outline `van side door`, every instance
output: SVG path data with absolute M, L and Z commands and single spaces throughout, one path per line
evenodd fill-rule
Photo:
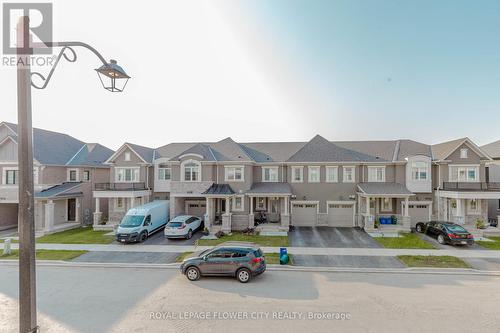
M 154 227 L 151 220 L 151 214 L 147 215 L 144 221 L 143 225 L 149 233 L 154 230 Z

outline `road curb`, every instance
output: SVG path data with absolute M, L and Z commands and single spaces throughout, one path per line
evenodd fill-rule
M 338 267 L 315 267 L 293 266 L 268 265 L 268 271 L 306 272 L 335 273 L 392 274 L 417 274 L 440 275 L 467 275 L 500 276 L 500 271 L 489 271 L 473 269 L 447 268 L 419 268 L 415 267 L 409 268 L 360 268 Z M 44 267 L 73 267 L 96 268 L 130 268 L 165 269 L 179 269 L 180 263 L 164 264 L 121 263 L 106 263 L 84 262 L 73 262 L 53 260 L 37 260 L 37 266 Z M 18 260 L 0 260 L 0 265 L 18 267 Z

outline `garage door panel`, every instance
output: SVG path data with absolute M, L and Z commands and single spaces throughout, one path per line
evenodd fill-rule
M 317 204 L 292 204 L 292 224 L 295 226 L 315 226 L 317 222 Z
M 353 204 L 331 204 L 331 202 L 328 206 L 328 225 L 332 227 L 353 227 L 354 213 Z
M 430 205 L 426 204 L 410 204 L 409 207 L 409 214 L 411 218 L 411 227 L 415 227 L 416 223 L 419 222 L 426 222 L 430 221 Z
M 186 201 L 186 214 L 189 215 L 197 216 L 198 217 L 203 218 L 206 212 L 206 202 L 204 201 Z

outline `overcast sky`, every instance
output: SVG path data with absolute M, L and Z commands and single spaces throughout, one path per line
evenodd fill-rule
M 88 1 L 54 1 L 56 40 L 82 40 L 96 47 L 107 58 L 115 58 L 132 77 L 124 93 L 112 94 L 103 90 L 93 69 L 100 65 L 96 58 L 84 50 L 77 50 L 79 58 L 76 63 L 61 62 L 47 90 L 33 90 L 33 122 L 36 127 L 63 132 L 87 142 L 99 142 L 115 150 L 125 141 L 152 147 L 180 141 L 215 141 L 230 136 L 237 141 L 279 141 L 308 140 L 318 133 L 331 140 L 351 140 L 407 138 L 429 143 L 468 136 L 481 145 L 500 138 L 500 1 L 343 1 L 293 0 L 147 1 Z M 0 65 L 0 119 L 17 123 L 15 69 Z

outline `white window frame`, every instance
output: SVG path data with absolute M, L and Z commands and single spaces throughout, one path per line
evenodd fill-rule
M 115 182 L 118 183 L 130 183 L 139 182 L 140 176 L 140 168 L 138 167 L 116 167 L 114 171 L 115 177 Z M 126 180 L 126 174 L 127 170 L 131 170 L 131 180 Z M 123 171 L 123 178 L 121 181 L 119 178 L 121 171 Z
M 427 162 L 421 161 L 413 161 L 411 167 L 411 177 L 412 181 L 428 181 L 429 179 L 429 165 Z M 424 171 L 425 173 L 425 178 L 422 178 L 421 175 Z
M 235 196 L 232 201 L 233 205 L 232 206 L 232 210 L 236 212 L 243 212 L 245 208 L 244 209 L 245 203 L 245 198 L 242 194 L 241 196 Z M 241 206 L 238 208 L 236 204 L 236 199 L 240 199 L 241 201 Z
M 172 177 L 172 171 L 171 167 L 162 167 L 158 166 L 158 175 L 157 179 L 163 181 L 170 181 Z M 169 177 L 167 178 L 165 177 L 167 169 L 168 171 Z M 163 172 L 163 176 L 162 178 L 162 174 Z
M 191 159 L 190 159 L 183 161 L 181 164 L 181 181 L 184 182 L 201 182 L 202 174 L 202 169 L 201 162 Z M 186 180 L 186 164 L 190 164 L 188 163 L 192 163 L 197 165 L 198 169 L 198 178 L 194 180 L 193 179 L 192 174 L 193 176 L 193 171 L 191 170 L 190 180 Z
M 79 176 L 79 171 L 78 169 L 70 168 L 72 169 L 68 169 L 67 174 L 67 180 L 70 181 L 75 182 L 79 181 L 80 177 Z M 71 180 L 71 174 L 74 170 L 75 174 L 75 180 Z
M 90 170 L 83 170 L 82 175 L 82 181 L 87 182 L 91 181 L 90 180 L 90 174 L 91 174 Z M 88 174 L 88 175 L 87 179 L 86 176 L 84 175 Z
M 467 213 L 471 215 L 480 215 L 481 213 L 481 207 L 480 200 L 478 199 L 470 199 L 468 200 L 467 201 Z M 472 208 L 472 202 L 474 201 L 476 205 L 475 209 Z
M 460 151 L 460 158 L 465 159 L 469 158 L 468 157 L 468 148 L 461 148 Z
M 269 167 L 262 167 L 262 182 L 279 182 L 279 167 L 277 166 L 273 166 Z M 265 171 L 268 170 L 269 170 L 269 174 L 270 178 L 267 180 L 266 181 L 265 175 Z M 271 171 L 275 173 L 276 177 L 276 180 L 272 180 L 271 177 Z
M 321 179 L 321 167 L 319 166 L 308 166 L 308 182 L 311 183 L 320 183 Z M 314 180 L 311 178 L 312 173 L 311 171 L 313 170 L 317 170 L 317 178 L 318 179 Z
M 303 166 L 292 166 L 291 169 L 291 182 L 294 183 L 303 183 Z M 297 180 L 295 177 L 296 176 L 295 172 L 298 171 L 300 176 L 300 179 Z
M 263 210 L 265 211 L 267 209 L 266 204 L 266 197 L 254 197 L 256 198 L 255 202 L 255 206 L 256 210 L 260 210 L 259 211 Z M 262 205 L 259 205 L 259 199 L 262 199 Z
M 17 167 L 3 167 L 2 184 L 5 185 L 10 186 L 14 186 L 19 184 L 19 171 Z M 7 181 L 7 172 L 10 171 L 14 171 L 14 173 L 15 175 L 17 170 L 17 180 L 15 176 L 14 178 L 14 184 L 8 184 Z
M 245 170 L 244 166 L 240 165 L 228 165 L 224 166 L 225 173 L 224 171 L 225 177 L 226 178 L 224 178 L 226 182 L 244 182 L 244 174 Z M 236 169 L 240 169 L 241 178 L 239 179 L 236 178 Z
M 480 167 L 477 165 L 450 165 L 449 168 L 449 181 L 452 182 L 479 182 L 479 171 Z M 469 171 L 472 171 L 473 169 L 475 173 L 475 179 L 469 178 Z M 465 178 L 463 179 L 460 178 L 460 174 L 461 170 L 465 172 Z M 455 167 L 457 169 L 456 178 L 457 179 L 453 178 L 454 172 L 452 172 Z
M 328 183 L 337 183 L 338 181 L 338 166 L 326 166 L 326 170 L 325 175 L 326 179 L 324 180 Z M 333 175 L 333 179 L 329 179 L 332 178 L 329 176 Z
M 124 161 L 131 161 L 131 153 L 128 151 L 124 153 Z
M 115 211 L 125 211 L 125 198 L 124 198 L 118 197 L 120 198 L 115 198 L 115 206 L 114 204 Z M 122 206 L 120 208 L 118 204 L 121 199 Z
M 355 166 L 343 166 L 343 182 L 346 183 L 355 183 L 356 181 L 356 171 Z M 351 180 L 347 179 L 347 174 L 346 170 L 351 170 Z
M 386 167 L 384 166 L 368 166 L 368 181 L 371 182 L 385 182 L 386 178 Z M 379 171 L 381 171 L 381 179 L 378 178 L 379 174 Z
M 393 209 L 392 204 L 392 198 L 384 198 L 380 198 L 380 206 L 381 212 L 392 212 Z M 385 207 L 384 208 L 384 204 L 387 202 L 389 204 Z M 387 201 L 385 200 L 387 199 Z

